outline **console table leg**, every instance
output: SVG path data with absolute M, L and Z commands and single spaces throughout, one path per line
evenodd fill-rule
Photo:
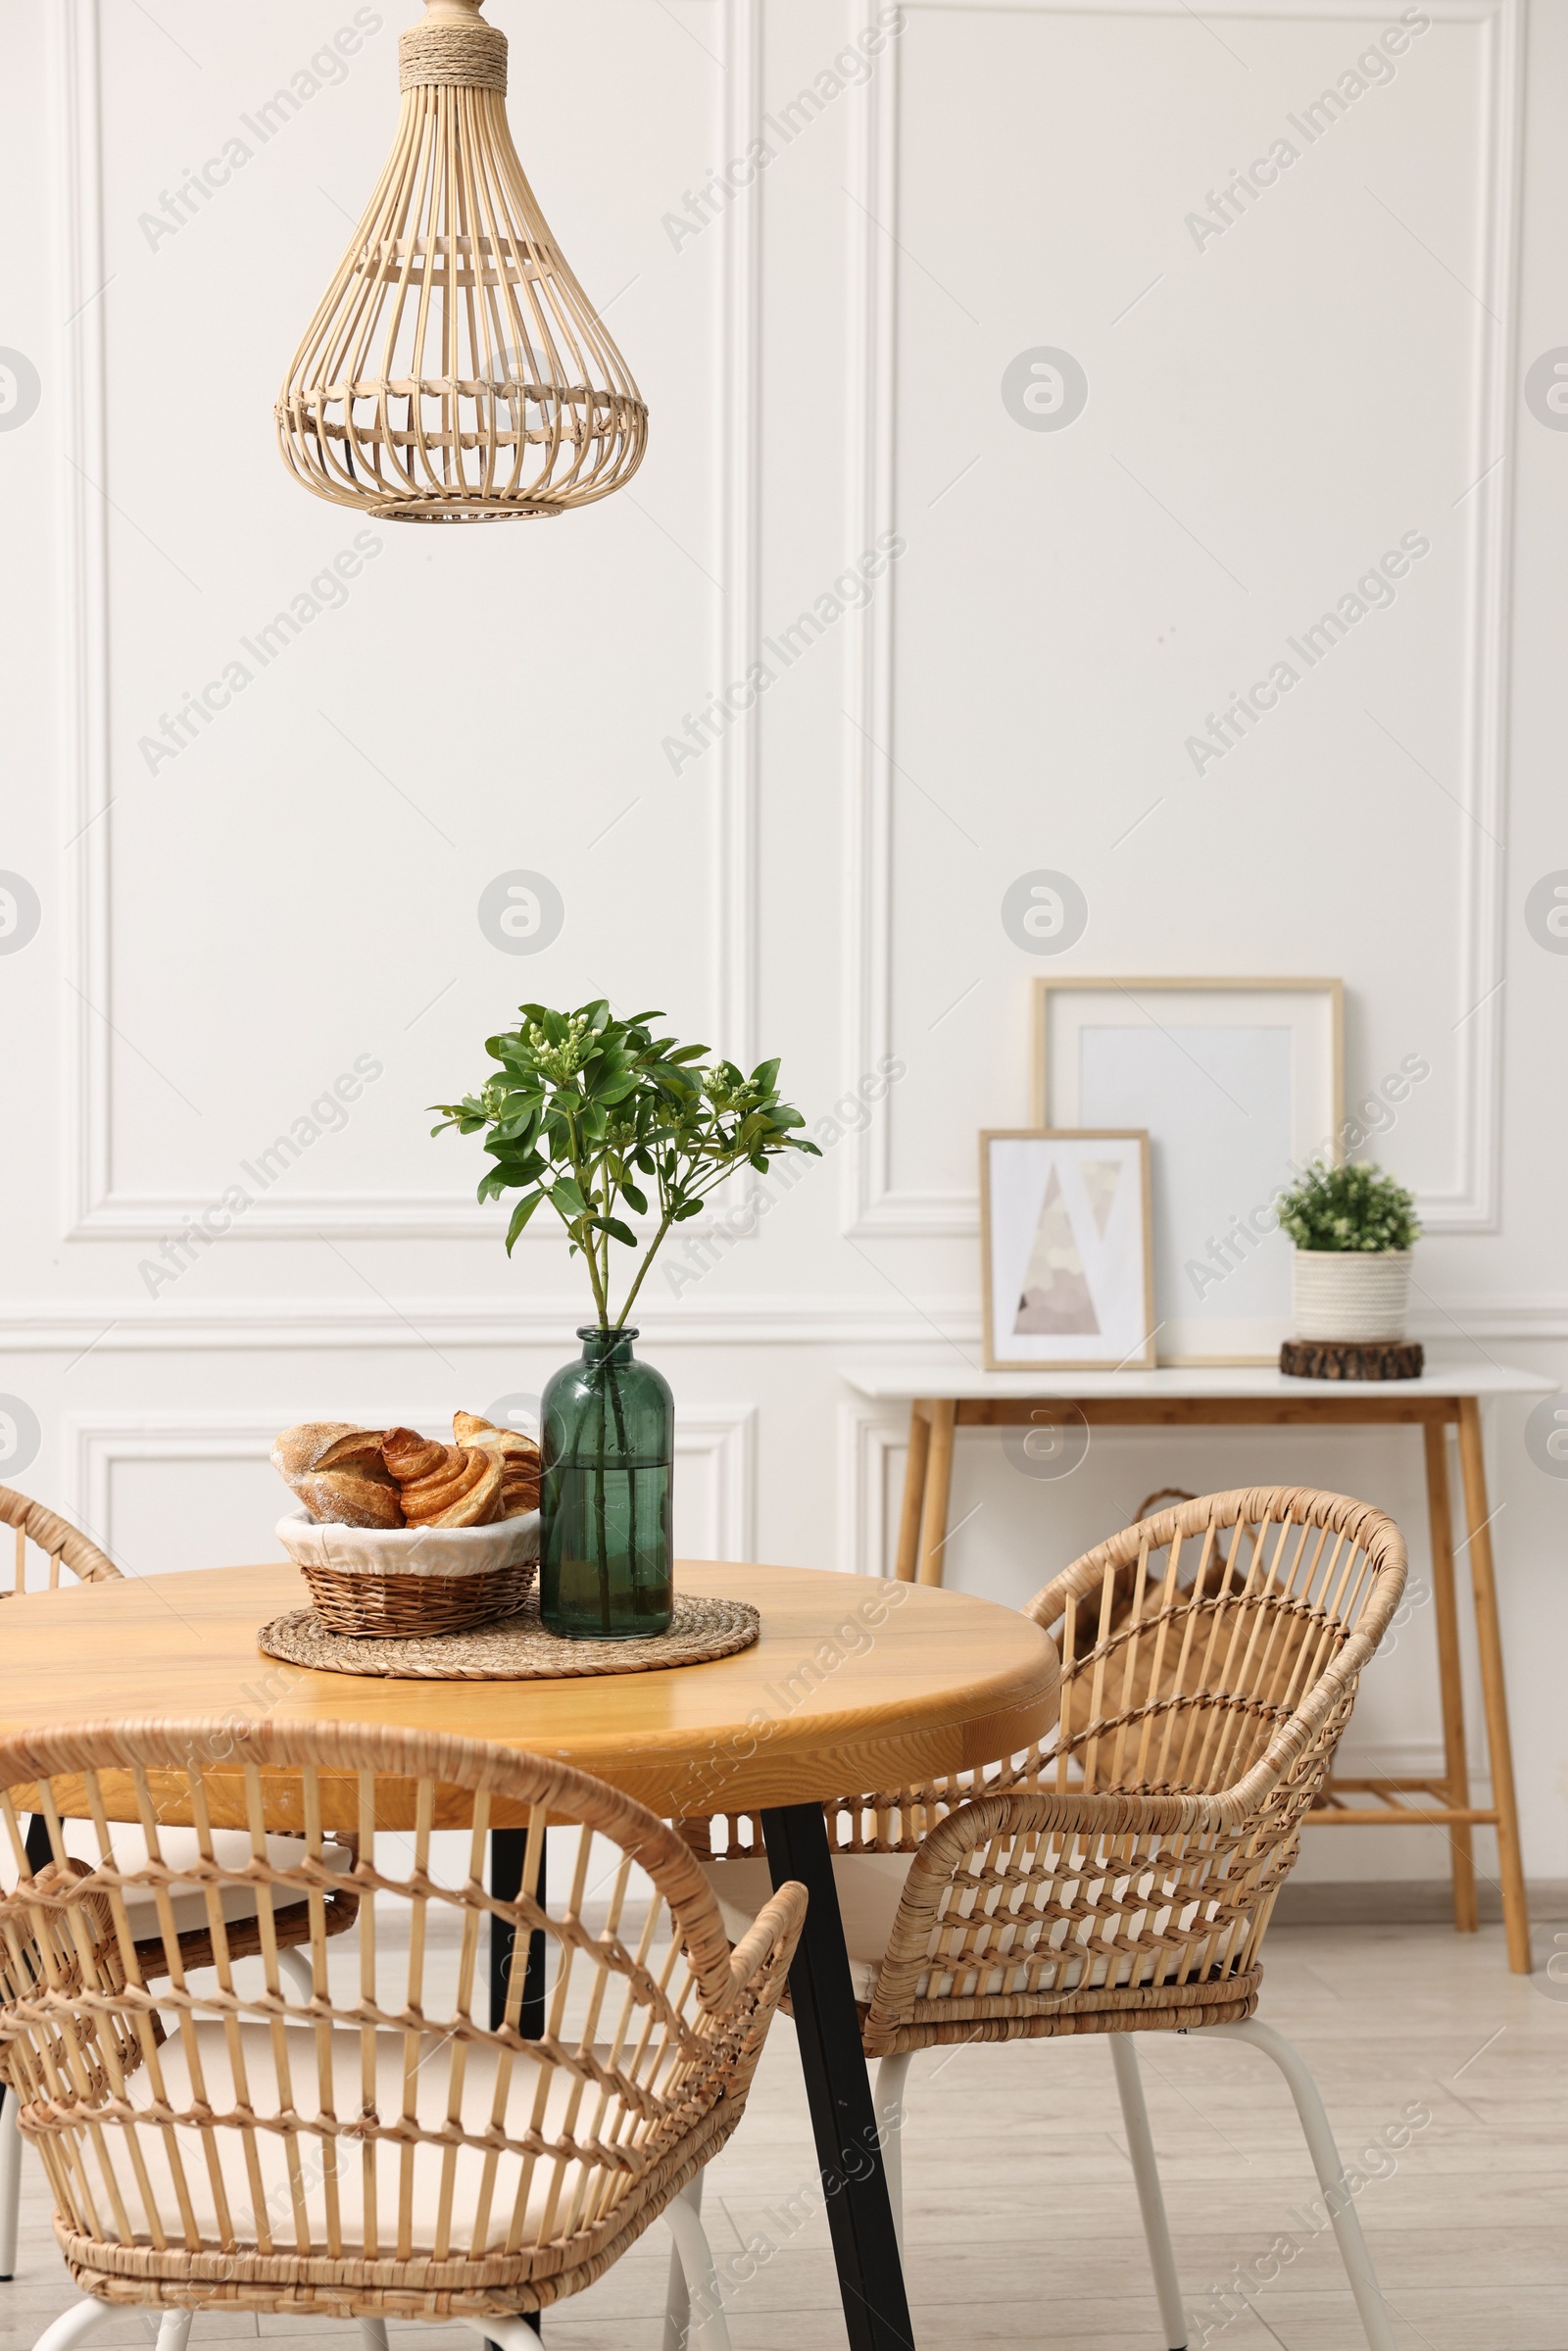
M 911 1584 L 916 1581 L 919 1557 L 919 1537 L 931 1435 L 930 1406 L 923 1398 L 911 1401 L 906 1467 L 904 1489 L 896 1572 L 898 1582 Z
M 943 1581 L 945 1544 L 947 1539 L 956 1404 L 952 1398 L 930 1401 L 930 1433 L 920 1535 L 919 1583 L 939 1587 Z
M 1435 1616 L 1448 1805 L 1468 1809 L 1471 1798 L 1465 1739 L 1461 1664 L 1455 1586 L 1446 1422 L 1430 1419 L 1423 1424 Z M 1477 1931 L 1479 1922 L 1471 1824 L 1457 1822 L 1448 1827 L 1455 1930 L 1465 1934 Z
M 1494 1805 L 1496 1811 L 1499 1872 L 1509 1963 L 1512 1972 L 1530 1974 L 1532 1967 L 1528 1907 L 1523 1871 L 1486 1485 L 1479 1403 L 1475 1397 L 1460 1398 L 1459 1444 L 1461 1468 Z

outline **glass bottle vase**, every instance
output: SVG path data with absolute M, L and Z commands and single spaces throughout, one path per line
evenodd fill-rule
M 540 1578 L 541 1621 L 548 1631 L 570 1639 L 634 1640 L 659 1636 L 670 1627 L 673 1601 L 670 1505 L 673 1445 L 673 1397 L 664 1377 L 632 1354 L 636 1329 L 580 1328 L 581 1358 L 558 1370 L 543 1392 L 541 1417 L 542 1454 Z

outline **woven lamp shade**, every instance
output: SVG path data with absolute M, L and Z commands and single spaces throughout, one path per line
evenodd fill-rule
M 506 114 L 507 37 L 479 18 L 480 0 L 427 0 L 425 20 L 399 37 L 402 113 L 392 153 L 341 264 L 292 362 L 274 413 L 284 461 L 303 485 L 320 497 L 390 520 L 460 521 L 550 515 L 606 497 L 634 473 L 646 448 L 647 411 L 631 374 L 558 246 L 518 161 Z

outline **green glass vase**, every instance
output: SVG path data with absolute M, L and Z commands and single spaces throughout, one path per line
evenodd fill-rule
M 636 1329 L 579 1329 L 582 1356 L 554 1374 L 542 1395 L 540 1601 L 542 1625 L 553 1634 L 573 1639 L 637 1640 L 662 1635 L 671 1625 L 673 1602 L 670 1506 L 673 1442 L 673 1397 L 661 1373 L 633 1356 Z

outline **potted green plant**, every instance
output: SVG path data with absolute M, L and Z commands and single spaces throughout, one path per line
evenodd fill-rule
M 1404 1336 L 1412 1246 L 1421 1231 L 1410 1191 L 1375 1166 L 1357 1162 L 1331 1167 L 1315 1162 L 1300 1182 L 1277 1200 L 1281 1228 L 1295 1244 L 1294 1288 L 1296 1337 L 1300 1340 L 1357 1343 L 1400 1341 Z
M 647 1639 L 667 1630 L 672 1614 L 671 1493 L 674 1405 L 665 1380 L 634 1355 L 630 1311 L 660 1247 L 672 1227 L 698 1215 L 708 1195 L 743 1164 L 764 1173 L 770 1159 L 792 1150 L 821 1155 L 797 1130 L 805 1119 L 777 1094 L 778 1061 L 761 1063 L 748 1078 L 730 1061 L 707 1061 L 708 1048 L 654 1034 L 658 1011 L 618 1020 L 602 1000 L 570 1013 L 523 1004 L 519 1029 L 488 1039 L 486 1051 L 499 1067 L 475 1095 L 446 1105 L 435 1132 L 482 1133 L 494 1163 L 477 1186 L 480 1201 L 519 1193 L 506 1235 L 509 1254 L 535 1212 L 547 1201 L 566 1230 L 570 1254 L 585 1259 L 596 1320 L 578 1330 L 582 1357 L 554 1374 L 541 1398 L 540 1602 L 545 1627 L 570 1638 Z M 632 1251 L 629 1283 L 617 1303 L 612 1298 L 619 1250 Z

